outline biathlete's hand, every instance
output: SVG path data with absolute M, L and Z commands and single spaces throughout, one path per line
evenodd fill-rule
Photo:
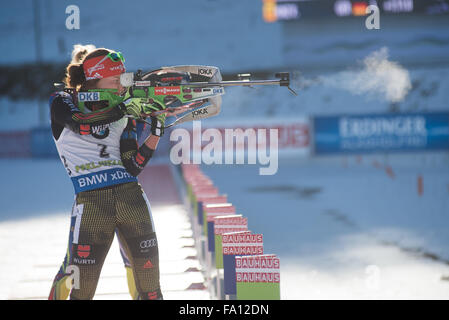
M 148 99 L 142 98 L 128 98 L 122 102 L 122 104 L 126 110 L 125 113 L 134 117 L 135 118 L 141 118 L 141 116 L 144 111 L 144 106 L 147 100 Z
M 166 116 L 166 113 L 160 113 L 158 114 L 150 117 L 151 121 L 151 134 L 160 137 L 164 134 L 164 128 Z M 152 103 L 154 104 L 146 104 L 142 105 L 143 107 L 143 112 L 146 114 L 150 114 L 154 112 L 161 111 L 165 110 L 165 105 L 157 103 Z
M 164 133 L 164 129 L 166 114 L 164 113 L 156 116 L 151 116 L 151 134 L 160 137 L 162 137 Z

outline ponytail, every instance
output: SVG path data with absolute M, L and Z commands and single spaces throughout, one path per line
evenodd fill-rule
M 64 81 L 67 87 L 76 88 L 80 87 L 86 80 L 83 69 L 82 64 L 74 64 L 72 63 L 67 66 L 66 71 L 66 77 Z

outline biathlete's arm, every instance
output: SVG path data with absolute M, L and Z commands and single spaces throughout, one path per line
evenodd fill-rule
M 121 158 L 123 165 L 126 169 L 131 175 L 136 176 L 142 171 L 152 156 L 157 147 L 160 138 L 159 136 L 151 135 L 147 138 L 143 144 L 139 147 L 137 142 L 136 121 L 132 119 L 128 119 L 128 123 L 122 134 L 120 141 L 120 148 Z
M 52 129 L 55 136 L 59 136 L 63 128 L 66 127 L 73 131 L 82 135 L 87 135 L 92 133 L 92 127 L 95 126 L 109 124 L 122 118 L 125 113 L 119 106 L 112 108 L 97 111 L 89 113 L 82 113 L 73 102 L 72 97 L 68 94 L 57 94 L 50 99 L 51 111 Z

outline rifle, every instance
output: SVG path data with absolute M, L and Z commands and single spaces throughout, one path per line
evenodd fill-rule
M 251 74 L 238 74 L 238 80 L 228 81 L 223 81 L 219 68 L 211 66 L 186 65 L 180 66 L 163 67 L 159 69 L 144 73 L 140 70 L 135 73 L 130 72 L 121 74 L 120 79 L 121 85 L 126 88 L 132 97 L 146 98 L 148 104 L 156 106 L 159 110 L 146 114 L 142 114 L 141 120 L 145 121 L 145 117 L 154 116 L 165 113 L 167 117 L 174 117 L 174 121 L 164 126 L 166 128 L 189 121 L 204 119 L 217 115 L 220 111 L 222 101 L 221 96 L 225 94 L 225 87 L 238 86 L 273 85 L 286 86 L 294 95 L 298 95 L 290 87 L 290 76 L 288 72 L 282 72 L 274 74 L 277 79 L 267 80 L 250 80 Z M 123 96 L 111 95 L 107 89 L 97 89 L 84 93 L 78 93 L 78 102 L 80 109 L 84 111 L 84 103 L 88 101 L 101 101 L 106 95 L 113 106 L 123 101 Z M 90 97 L 86 96 L 91 93 Z

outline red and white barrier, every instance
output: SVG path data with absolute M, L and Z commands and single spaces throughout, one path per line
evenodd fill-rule
M 193 164 L 189 165 L 184 164 L 180 168 L 186 192 L 185 203 L 188 207 L 195 240 L 195 245 L 208 283 L 208 287 L 212 297 L 219 299 L 280 299 L 279 273 L 279 258 L 275 255 L 265 255 L 263 249 L 263 234 L 255 234 L 248 230 L 248 218 L 236 213 L 236 209 L 228 197 L 220 192 L 211 179 L 203 173 L 198 165 Z M 262 273 L 258 270 L 240 269 L 237 275 L 236 264 L 240 263 L 243 256 L 249 255 L 256 261 L 263 260 L 264 268 Z M 264 263 L 269 260 L 277 263 Z M 277 281 L 267 281 L 273 278 Z

